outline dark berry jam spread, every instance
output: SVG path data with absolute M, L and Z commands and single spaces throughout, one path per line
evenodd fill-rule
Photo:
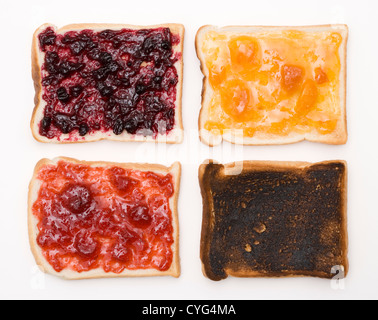
M 38 222 L 37 242 L 49 264 L 58 272 L 67 269 L 79 272 L 84 272 L 100 268 L 107 273 L 119 274 L 126 270 L 155 269 L 161 271 L 168 271 L 173 261 L 172 246 L 174 242 L 173 220 L 170 201 L 174 194 L 173 178 L 171 174 L 164 175 L 136 170 L 130 170 L 118 167 L 97 167 L 61 161 L 56 165 L 45 165 L 39 170 L 38 177 L 42 184 L 36 201 L 31 209 Z
M 50 139 L 56 138 L 60 140 L 63 133 L 82 137 L 98 131 L 109 132 L 119 135 L 125 132 L 133 135 L 138 134 L 155 137 L 159 134 L 167 134 L 175 127 L 175 105 L 179 78 L 175 63 L 182 58 L 182 53 L 174 53 L 174 47 L 180 43 L 180 37 L 171 33 L 169 28 L 133 30 L 127 29 L 96 32 L 92 30 L 72 31 L 62 34 L 58 34 L 50 27 L 39 35 L 40 50 L 44 53 L 44 61 L 42 67 L 42 75 L 43 99 L 46 103 L 44 115 L 39 126 L 40 134 Z

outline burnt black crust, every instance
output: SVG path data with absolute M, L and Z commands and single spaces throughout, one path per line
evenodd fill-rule
M 314 276 L 324 278 L 332 278 L 336 275 L 331 273 L 332 267 L 341 265 L 347 268 L 346 255 L 345 187 L 346 181 L 346 164 L 342 162 L 332 162 L 312 165 L 302 169 L 286 167 L 245 168 L 240 175 L 224 175 L 224 165 L 211 163 L 202 167 L 201 187 L 204 200 L 204 212 L 201 248 L 201 256 L 205 273 L 210 279 L 218 281 L 227 278 L 227 269 L 232 273 L 249 275 L 253 273 L 259 276 Z

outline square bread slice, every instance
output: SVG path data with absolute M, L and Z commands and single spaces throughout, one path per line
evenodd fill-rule
M 347 143 L 346 93 L 347 51 L 348 29 L 347 25 L 324 25 L 320 26 L 290 27 L 246 26 L 232 26 L 220 28 L 213 26 L 205 26 L 199 29 L 196 38 L 197 53 L 204 76 L 202 99 L 202 106 L 199 119 L 199 131 L 201 141 L 210 146 L 219 145 L 223 140 L 240 145 L 274 145 L 295 143 L 305 140 L 322 143 L 339 145 Z
M 276 162 L 248 161 L 223 165 L 210 161 L 200 166 L 199 177 L 203 200 L 203 219 L 201 245 L 201 257 L 204 275 L 213 281 L 221 281 L 229 276 L 240 277 L 297 277 L 301 276 L 342 279 L 348 274 L 347 203 L 347 164 L 343 161 L 330 161 L 314 164 L 302 162 Z
M 178 202 L 181 172 L 181 163 L 174 163 L 170 168 L 159 165 L 100 162 L 87 162 L 61 157 L 53 160 L 43 159 L 37 164 L 29 187 L 28 212 L 29 239 L 32 252 L 40 269 L 46 273 L 70 280 L 96 278 L 125 277 L 180 276 Z
M 121 24 L 74 24 L 59 28 L 51 24 L 44 24 L 36 30 L 33 37 L 32 52 L 32 73 L 35 89 L 35 105 L 31 122 L 31 128 L 34 138 L 40 142 L 49 143 L 76 143 L 103 140 L 174 143 L 183 143 L 182 106 L 184 26 L 179 24 L 166 24 L 150 26 L 137 26 Z

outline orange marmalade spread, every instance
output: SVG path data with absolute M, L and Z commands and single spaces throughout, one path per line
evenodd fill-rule
M 293 132 L 303 134 L 316 130 L 320 134 L 330 134 L 335 131 L 338 121 L 341 121 L 340 81 L 341 65 L 339 50 L 343 40 L 339 33 L 331 31 L 324 32 L 278 31 L 271 30 L 267 31 L 243 34 L 209 31 L 203 38 L 201 50 L 208 70 L 208 82 L 212 90 L 205 129 L 215 135 L 222 134 L 227 129 L 244 130 L 244 137 L 253 137 L 257 134 L 269 134 L 283 136 Z

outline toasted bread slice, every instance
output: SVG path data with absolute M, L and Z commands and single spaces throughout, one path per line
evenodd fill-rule
M 201 69 L 204 76 L 202 99 L 202 106 L 199 119 L 200 140 L 210 146 L 218 145 L 224 140 L 232 143 L 244 145 L 271 145 L 296 143 L 305 140 L 322 143 L 339 145 L 347 143 L 346 90 L 348 26 L 344 25 L 326 25 L 322 26 L 291 27 L 233 26 L 220 28 L 213 26 L 205 26 L 199 29 L 196 38 L 197 55 L 201 63 Z
M 348 274 L 347 205 L 347 169 L 345 161 L 330 161 L 314 164 L 302 162 L 274 162 L 248 161 L 223 165 L 210 161 L 200 166 L 199 177 L 203 199 L 203 219 L 201 245 L 201 257 L 204 275 L 214 281 L 225 279 L 229 276 L 242 277 L 292 277 L 305 276 L 325 278 L 342 278 Z
M 37 264 L 41 270 L 49 274 L 71 280 L 95 278 L 169 276 L 180 277 L 178 204 L 181 170 L 180 162 L 173 164 L 170 168 L 159 165 L 100 162 L 88 162 L 62 157 L 53 160 L 43 159 L 37 164 L 29 187 L 28 208 L 28 220 L 30 245 Z M 85 194 L 79 199 L 80 192 L 72 193 L 72 199 L 66 197 L 64 191 L 72 185 L 85 186 L 93 199 L 90 206 L 76 211 L 86 202 Z M 148 221 L 143 211 L 135 211 L 135 221 L 131 220 L 130 209 L 134 203 L 138 206 L 148 206 Z M 127 189 L 131 184 L 125 182 L 123 174 L 132 179 L 138 179 L 137 189 Z M 112 171 L 121 173 L 121 180 L 111 180 Z M 166 183 L 166 178 L 173 182 L 167 184 L 168 189 L 164 189 L 159 183 Z M 155 202 L 165 206 L 161 212 Z M 91 243 L 97 243 L 96 250 L 90 248 Z M 154 189 L 145 193 L 146 185 Z M 82 232 L 89 237 L 81 238 Z M 97 172 L 101 172 L 99 177 L 95 179 Z M 93 250 L 98 255 L 91 256 Z M 154 180 L 159 175 L 161 180 Z M 54 218 L 57 211 L 60 215 Z M 120 214 L 117 209 L 125 212 Z M 88 239 L 94 239 L 90 244 Z M 171 193 L 169 197 L 165 192 Z M 64 202 L 66 198 L 70 202 Z
M 31 128 L 33 136 L 37 141 L 45 143 L 72 143 L 91 142 L 103 140 L 146 142 L 158 142 L 171 144 L 178 143 L 182 143 L 183 139 L 182 106 L 183 65 L 184 34 L 185 30 L 184 26 L 179 24 L 166 24 L 150 26 L 137 26 L 122 24 L 78 24 L 68 25 L 59 29 L 55 25 L 49 24 L 44 24 L 36 30 L 33 37 L 32 52 L 32 76 L 34 81 L 35 93 L 35 106 L 31 121 Z M 57 135 L 51 137 L 41 134 L 40 127 L 44 118 L 44 114 L 47 103 L 44 97 L 46 86 L 43 85 L 43 78 L 50 75 L 44 66 L 46 55 L 41 49 L 39 36 L 49 28 L 53 29 L 56 35 L 63 35 L 86 30 L 97 33 L 108 30 L 115 31 L 119 31 L 124 29 L 131 30 L 150 30 L 168 28 L 173 36 L 180 40 L 172 46 L 173 55 L 177 55 L 178 59 L 173 66 L 177 72 L 176 97 L 174 104 L 175 115 L 174 116 L 174 128 L 165 133 L 160 131 L 156 134 L 146 134 L 145 132 L 129 133 L 125 128 L 121 134 L 117 134 L 111 129 L 103 129 L 89 128 L 89 132 L 84 135 L 80 135 L 80 130 L 76 128 L 68 133 L 61 132 Z M 143 62 L 142 66 L 149 66 L 150 62 Z M 125 70 L 118 71 L 118 77 Z M 94 72 L 91 68 L 90 72 Z

